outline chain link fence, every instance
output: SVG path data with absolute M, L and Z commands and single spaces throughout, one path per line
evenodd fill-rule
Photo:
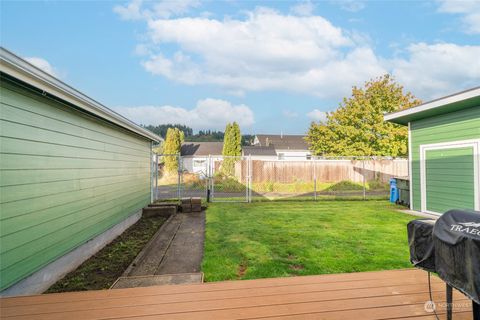
M 154 196 L 156 200 L 165 200 L 178 199 L 184 197 L 201 197 L 213 202 L 227 201 L 246 202 L 269 200 L 285 200 L 289 199 L 302 200 L 345 199 L 384 199 L 389 197 L 389 180 L 393 177 L 408 177 L 408 160 L 401 158 L 396 159 L 377 157 L 339 157 L 335 158 L 317 157 L 304 158 L 283 156 L 279 159 L 275 157 L 231 156 L 199 156 L 158 155 L 158 172 L 154 187 Z

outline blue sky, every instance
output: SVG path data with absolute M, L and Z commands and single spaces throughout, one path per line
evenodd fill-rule
M 347 0 L 315 1 L 171 1 L 1 1 L 0 41 L 2 46 L 25 58 L 88 95 L 137 122 L 145 124 L 176 123 L 186 124 L 196 129 L 223 129 L 227 121 L 237 120 L 245 133 L 305 133 L 311 121 L 322 121 L 327 111 L 335 110 L 343 97 L 349 95 L 351 87 L 388 72 L 416 96 L 426 100 L 480 85 L 480 1 L 351 1 Z

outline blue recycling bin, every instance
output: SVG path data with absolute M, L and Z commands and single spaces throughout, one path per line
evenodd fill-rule
M 399 199 L 399 192 L 397 186 L 397 181 L 395 178 L 391 178 L 390 181 L 390 202 L 392 203 L 396 203 Z

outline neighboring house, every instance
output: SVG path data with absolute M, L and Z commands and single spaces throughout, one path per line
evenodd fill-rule
M 250 156 L 252 160 L 275 160 L 278 158 L 277 154 L 273 145 L 269 145 L 271 146 L 243 146 L 242 149 L 242 154 L 245 156 Z
M 0 160 L 0 213 L 1 236 L 0 257 L 0 295 L 40 293 L 83 262 L 139 219 L 143 207 L 151 202 L 151 144 L 161 138 L 123 117 L 8 51 L 0 47 Z
M 286 135 L 282 134 L 278 135 L 266 134 L 257 134 L 254 139 L 253 146 L 267 148 L 273 147 L 278 160 L 291 160 L 291 161 L 311 159 L 311 153 L 307 143 L 305 140 L 305 135 Z M 246 155 L 256 153 L 254 150 L 250 149 L 243 153 Z M 274 157 L 265 155 L 265 160 L 270 160 Z M 270 150 L 259 151 L 259 153 L 265 152 L 266 153 L 270 152 Z
M 441 214 L 450 209 L 471 209 L 480 210 L 480 87 L 472 89 L 425 103 L 413 108 L 386 115 L 385 120 L 408 126 L 409 130 L 409 141 L 410 187 L 411 209 L 428 213 Z
M 181 145 L 182 166 L 183 170 L 192 173 L 200 174 L 206 176 L 208 167 L 207 165 L 209 160 L 214 161 L 222 160 L 223 142 L 186 142 Z

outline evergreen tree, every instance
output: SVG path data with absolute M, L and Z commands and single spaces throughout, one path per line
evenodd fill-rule
M 164 145 L 163 147 L 163 151 L 166 156 L 164 158 L 166 172 L 172 174 L 178 171 L 178 155 L 180 154 L 181 146 L 183 142 L 184 138 L 184 132 L 176 128 L 168 128 Z
M 225 130 L 223 147 L 222 154 L 224 158 L 222 166 L 222 171 L 225 175 L 230 176 L 234 176 L 235 170 L 235 163 L 238 159 L 241 154 L 241 146 L 242 138 L 239 125 L 235 122 L 231 123 L 233 124 L 228 123 Z

